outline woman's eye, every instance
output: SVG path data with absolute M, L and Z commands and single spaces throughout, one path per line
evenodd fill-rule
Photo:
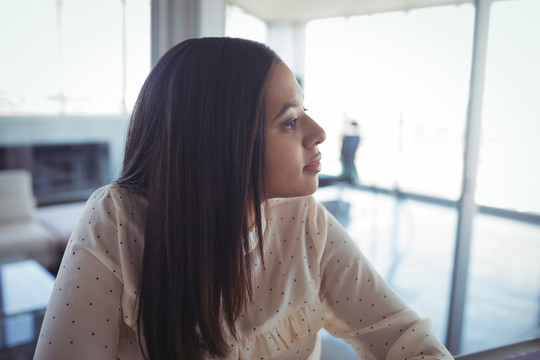
M 303 111 L 306 112 L 308 111 L 308 108 L 304 107 L 303 106 Z
M 291 121 L 287 122 L 283 125 L 286 129 L 294 129 L 298 120 L 298 118 L 296 118 Z

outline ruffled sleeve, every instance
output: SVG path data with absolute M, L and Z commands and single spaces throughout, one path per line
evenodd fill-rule
M 409 359 L 453 359 L 448 350 L 434 337 L 429 320 L 419 318 L 417 314 L 409 308 L 375 270 L 337 220 L 321 204 L 316 204 L 317 209 L 313 217 L 313 230 L 323 234 L 320 241 L 317 245 L 320 249 L 320 266 L 322 277 L 320 297 L 326 308 L 325 327 L 330 334 L 344 339 L 351 344 L 362 360 L 379 359 L 396 360 Z

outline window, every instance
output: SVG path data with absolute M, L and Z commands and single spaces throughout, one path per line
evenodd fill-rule
M 476 201 L 480 206 L 500 208 L 513 213 L 514 219 L 479 214 L 475 218 L 472 242 L 469 282 L 465 306 L 465 317 L 462 351 L 467 352 L 477 351 L 539 336 L 540 292 L 540 222 L 525 220 L 540 213 L 540 144 L 537 137 L 540 132 L 540 43 L 540 2 L 533 0 L 495 1 L 491 7 L 488 45 L 486 63 L 486 76 L 483 103 L 482 132 L 476 196 Z
M 465 318 L 462 339 L 462 353 L 476 352 L 540 336 L 539 320 L 540 308 L 539 304 L 540 292 L 540 226 L 487 215 L 477 215 L 475 219 L 467 295 L 466 299 Z
M 479 204 L 522 211 L 540 212 L 540 147 L 538 139 L 540 132 L 540 47 L 540 2 L 533 0 L 521 0 L 517 1 L 498 1 L 493 4 L 491 9 L 483 111 L 481 152 L 476 199 Z
M 265 43 L 267 30 L 264 22 L 258 18 L 252 15 L 247 13 L 239 7 L 232 5 L 227 5 L 226 16 L 226 23 L 225 36 L 243 38 Z
M 0 52 L 4 54 L 0 74 L 0 115 L 94 115 L 98 114 L 117 115 L 125 114 L 130 111 L 141 86 L 150 68 L 150 0 L 83 0 L 79 1 L 29 0 L 4 2 L 0 3 L 0 30 L 3 40 L 0 44 Z
M 102 144 L 108 149 L 102 163 L 108 164 L 107 169 L 96 168 L 88 170 L 99 175 L 100 181 L 109 182 L 116 178 L 122 166 L 124 136 L 128 118 L 141 87 L 150 69 L 150 0 L 18 0 L 0 2 L 0 51 L 2 58 L 0 65 L 0 149 L 3 155 L 1 167 L 14 168 L 43 169 L 52 177 L 80 179 L 76 174 L 64 174 L 62 168 L 49 166 L 49 160 L 55 164 L 71 164 L 81 153 L 61 150 L 53 153 L 44 150 L 48 145 L 68 150 L 86 143 L 90 147 Z M 12 155 L 22 149 L 32 149 L 40 152 L 36 158 L 43 162 L 31 166 Z M 68 192 L 54 195 L 51 191 L 49 202 L 80 200 L 88 196 L 84 193 Z M 71 190 L 79 189 L 85 182 L 80 182 Z M 33 179 L 36 184 L 47 179 Z M 65 194 L 76 194 L 69 199 Z M 49 153 L 52 159 L 43 159 Z
M 443 341 L 447 330 L 447 317 L 449 301 L 453 251 L 457 221 L 457 212 L 455 208 L 398 198 L 384 194 L 362 191 L 351 188 L 322 187 L 315 194 L 316 198 L 324 204 L 346 228 L 355 242 L 385 280 L 389 283 L 411 308 L 418 312 L 420 316 L 430 319 L 436 336 Z
M 340 172 L 339 160 L 340 136 L 345 118 L 357 120 L 360 126 L 362 138 L 358 152 L 357 165 L 360 181 L 364 184 L 401 189 L 455 200 L 460 194 L 464 127 L 467 107 L 474 14 L 474 6 L 468 5 L 448 6 L 366 16 L 320 20 L 308 23 L 306 45 L 306 100 L 313 116 L 327 131 L 327 142 L 323 146 L 323 171 L 335 174 Z
M 341 135 L 347 121 L 356 120 L 360 124 L 361 140 L 356 161 L 360 184 L 384 189 L 381 194 L 348 189 L 337 195 L 341 200 L 336 203 L 332 198 L 331 189 L 321 188 L 317 195 L 330 209 L 334 205 L 338 218 L 348 229 L 368 258 L 412 308 L 432 319 L 434 331 L 440 339 L 445 339 L 453 262 L 453 249 L 456 235 L 457 209 L 393 196 L 393 189 L 449 200 L 457 200 L 461 191 L 463 145 L 472 54 L 474 7 L 470 4 L 308 22 L 306 33 L 306 105 L 311 116 L 327 130 L 327 142 L 320 146 L 323 154 L 323 171 L 335 175 L 341 172 L 340 160 Z M 338 217 L 344 208 L 348 212 L 348 222 Z

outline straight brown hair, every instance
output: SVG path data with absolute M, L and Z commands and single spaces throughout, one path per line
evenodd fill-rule
M 264 154 L 264 91 L 268 74 L 278 56 L 266 46 L 252 41 L 228 38 L 204 38 L 187 40 L 170 49 L 153 68 L 142 88 L 129 127 L 122 173 L 117 183 L 146 198 L 148 205 L 146 210 L 144 250 L 138 299 L 139 342 L 144 355 L 150 359 L 200 359 L 208 356 L 224 358 L 233 344 L 226 339 L 237 339 L 235 321 L 252 294 L 251 285 L 252 258 L 248 256 L 250 220 L 252 211 L 259 243 L 259 255 L 262 259 L 263 236 L 261 206 L 265 199 Z

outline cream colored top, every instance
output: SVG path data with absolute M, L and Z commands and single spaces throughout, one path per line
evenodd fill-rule
M 350 343 L 362 359 L 453 359 L 450 354 L 433 335 L 429 320 L 421 320 L 415 312 L 408 308 L 373 268 L 335 218 L 312 197 L 270 200 L 264 252 L 266 269 L 262 269 L 259 261 L 255 261 L 253 281 L 254 299 L 237 320 L 240 342 L 231 342 L 230 359 L 319 359 L 321 342 L 317 332 L 324 326 L 331 335 L 343 338 Z M 38 340 L 35 359 L 142 359 L 137 338 L 136 311 L 136 295 L 144 232 L 141 213 L 145 208 L 145 200 L 116 185 L 110 185 L 99 189 L 91 196 L 67 246 Z

